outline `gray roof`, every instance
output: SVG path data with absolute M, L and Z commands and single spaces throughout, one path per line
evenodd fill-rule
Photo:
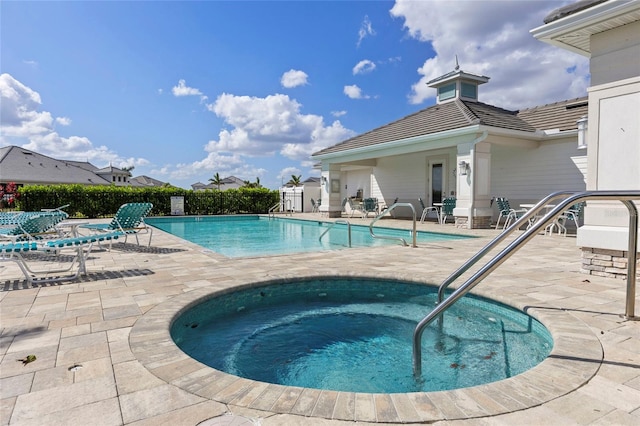
M 588 113 L 588 106 L 587 97 L 583 97 L 570 100 L 563 101 L 522 110 L 518 114 L 519 117 L 533 126 L 542 130 L 549 130 L 556 129 L 564 131 L 577 129 L 577 120 Z
M 165 182 L 163 182 L 145 175 L 134 177 L 129 180 L 130 184 L 135 187 L 161 187 L 165 185 Z
M 557 20 L 578 12 L 589 8 L 598 4 L 605 2 L 609 0 L 580 0 L 580 1 L 555 9 L 546 16 L 543 21 L 546 24 Z
M 474 125 L 483 125 L 534 133 L 537 129 L 517 116 L 517 111 L 510 111 L 497 107 L 479 102 L 457 99 L 452 101 L 432 106 L 368 132 L 354 137 L 315 153 L 313 155 L 319 155 L 338 152 L 390 142 L 452 130 L 459 129 Z
M 0 147 L 0 183 L 15 182 L 19 184 L 72 184 L 95 185 L 109 185 L 113 183 L 107 178 L 103 178 L 102 173 L 108 177 L 110 173 L 117 172 L 118 174 L 129 173 L 117 168 L 110 166 L 103 168 L 99 168 L 88 162 L 55 159 L 18 146 Z M 140 176 L 135 178 L 130 178 L 130 186 L 163 186 L 165 183 L 147 176 Z
M 84 167 L 77 166 L 79 162 L 59 160 L 16 146 L 0 147 L 0 182 L 15 182 L 21 184 L 64 184 L 109 185 L 110 182 Z
M 344 141 L 313 154 L 313 156 L 340 152 L 442 132 L 477 125 L 489 126 L 504 129 L 530 132 L 533 136 L 537 131 L 553 129 L 569 130 L 578 128 L 576 122 L 579 118 L 587 113 L 587 97 L 531 108 L 520 111 L 511 111 L 483 103 L 458 99 L 427 108 L 388 124 Z

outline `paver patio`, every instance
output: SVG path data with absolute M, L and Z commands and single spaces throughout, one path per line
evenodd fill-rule
M 473 234 L 482 238 L 421 245 L 417 248 L 393 246 L 231 260 L 157 230 L 151 247 L 117 243 L 111 251 L 95 251 L 88 262 L 89 275 L 73 282 L 29 287 L 19 269 L 10 262 L 0 263 L 0 425 L 222 425 L 235 424 L 288 425 L 368 423 L 416 423 L 488 425 L 540 424 L 567 425 L 635 425 L 640 423 L 640 322 L 624 320 L 625 281 L 580 274 L 580 252 L 573 237 L 538 236 L 479 285 L 473 292 L 511 304 L 534 314 L 551 330 L 557 342 L 551 357 L 538 367 L 514 378 L 479 387 L 454 391 L 406 394 L 357 394 L 285 387 L 255 382 L 220 373 L 189 358 L 167 340 L 169 320 L 181 306 L 215 290 L 252 282 L 323 275 L 370 276 L 408 279 L 437 284 L 497 234 L 494 230 L 463 230 L 426 222 L 418 229 Z M 18 360 L 35 353 L 37 360 L 25 365 Z M 384 223 L 409 228 L 409 222 L 389 220 Z

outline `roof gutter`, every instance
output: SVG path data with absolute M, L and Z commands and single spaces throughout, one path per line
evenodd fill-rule
M 477 144 L 484 141 L 488 136 L 488 130 L 484 130 L 482 134 L 474 139 L 471 143 L 471 148 L 470 152 L 471 158 L 471 163 L 473 166 L 473 171 L 471 175 L 470 198 L 470 203 L 468 213 L 467 226 L 468 230 L 473 228 L 473 215 L 475 203 L 474 201 L 476 180 L 475 176 L 476 162 L 475 148 Z

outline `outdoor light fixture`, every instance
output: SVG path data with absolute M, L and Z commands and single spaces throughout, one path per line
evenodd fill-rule
M 465 161 L 460 161 L 458 164 L 459 171 L 459 175 L 461 176 L 465 176 L 469 173 L 470 169 L 470 164 Z
M 327 184 L 327 180 L 326 176 L 323 176 L 321 177 L 322 185 L 326 185 Z
M 577 122 L 578 136 L 578 149 L 586 149 L 587 147 L 588 120 L 587 115 L 583 115 Z

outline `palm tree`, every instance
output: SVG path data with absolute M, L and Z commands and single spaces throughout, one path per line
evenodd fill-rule
M 220 178 L 219 173 L 216 172 L 214 176 L 212 176 L 214 177 L 209 179 L 210 182 L 217 186 L 217 189 L 220 190 L 220 186 L 222 183 L 222 178 Z
M 295 176 L 296 175 L 291 175 L 291 179 L 287 182 L 287 185 L 298 186 L 300 186 L 301 182 L 301 175 Z

